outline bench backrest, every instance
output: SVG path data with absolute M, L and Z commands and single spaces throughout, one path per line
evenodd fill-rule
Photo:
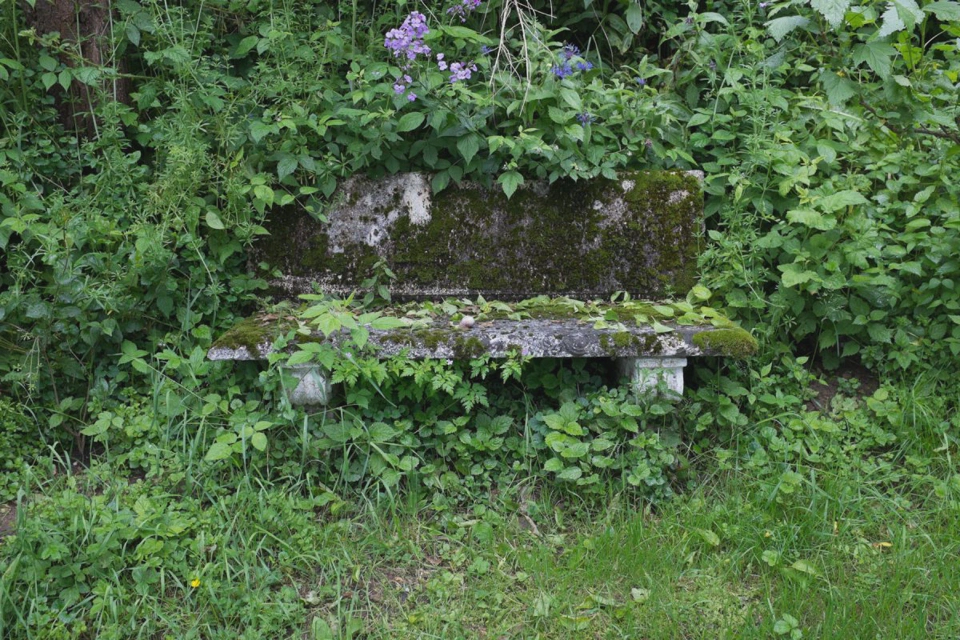
M 697 257 L 703 223 L 702 177 L 696 172 L 622 172 L 616 180 L 533 182 L 523 185 L 508 200 L 500 190 L 465 181 L 433 196 L 428 174 L 407 173 L 374 180 L 358 176 L 345 181 L 335 193 L 325 224 L 299 212 L 283 211 L 266 224 L 270 235 L 258 241 L 251 252 L 251 263 L 266 262 L 285 274 L 272 285 L 289 295 L 319 291 L 344 295 L 359 289 L 381 258 L 397 276 L 390 286 L 392 295 L 400 300 L 483 296 L 488 299 L 521 299 L 543 294 L 584 299 L 607 298 L 615 291 L 627 291 L 636 297 L 651 298 L 685 294 L 695 283 Z

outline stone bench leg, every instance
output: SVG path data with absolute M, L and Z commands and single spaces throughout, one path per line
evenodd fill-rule
M 294 376 L 298 381 L 295 387 L 287 390 L 288 398 L 293 405 L 318 405 L 325 406 L 329 404 L 332 393 L 332 388 L 328 372 L 318 365 L 312 364 L 306 364 L 290 367 L 283 367 L 283 373 Z
M 621 358 L 617 360 L 618 370 L 621 376 L 625 376 L 631 378 L 631 385 L 636 395 L 648 395 L 656 390 L 661 380 L 665 383 L 667 388 L 678 395 L 682 395 L 684 386 L 683 381 L 683 369 L 687 363 L 686 358 L 642 358 Z

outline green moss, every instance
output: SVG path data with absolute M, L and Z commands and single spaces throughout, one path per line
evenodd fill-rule
M 756 353 L 758 346 L 756 341 L 746 330 L 739 328 L 726 328 L 698 333 L 693 336 L 693 341 L 696 346 L 712 355 L 726 356 L 737 358 L 746 358 Z
M 454 342 L 453 347 L 453 352 L 456 359 L 469 359 L 481 356 L 488 350 L 485 344 L 475 336 L 458 336 Z
M 430 223 L 420 227 L 403 215 L 390 227 L 388 264 L 398 277 L 396 284 L 425 288 L 466 288 L 473 291 L 496 291 L 502 298 L 519 299 L 539 294 L 605 295 L 618 288 L 649 297 L 686 293 L 694 284 L 702 212 L 686 198 L 670 199 L 677 191 L 700 194 L 699 180 L 683 172 L 623 172 L 618 180 L 556 181 L 545 195 L 532 188 L 520 188 L 509 201 L 500 192 L 469 186 L 453 187 L 433 198 Z M 284 209 L 267 225 L 272 235 L 256 244 L 254 259 L 279 267 L 285 275 L 324 277 L 355 287 L 368 276 L 378 257 L 376 250 L 362 242 L 343 247 L 343 252 L 331 253 L 325 225 Z M 612 215 L 614 199 L 620 199 L 627 205 Z M 624 194 L 621 183 L 632 180 L 636 186 Z M 583 253 L 572 259 L 576 249 Z
M 294 325 L 291 320 L 270 319 L 266 321 L 263 317 L 255 316 L 241 322 L 222 335 L 212 346 L 216 348 L 234 349 L 245 348 L 253 356 L 258 358 L 262 356 L 260 346 L 271 342 L 274 338 L 290 329 Z

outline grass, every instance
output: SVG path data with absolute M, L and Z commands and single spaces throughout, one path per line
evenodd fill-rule
M 470 638 L 950 638 L 960 638 L 960 477 L 955 470 L 957 421 L 935 388 L 906 387 L 860 400 L 839 395 L 830 402 L 830 416 L 795 411 L 746 429 L 730 442 L 740 450 L 710 449 L 691 466 L 696 478 L 679 497 L 656 504 L 641 503 L 610 485 L 604 499 L 580 499 L 576 494 L 531 481 L 471 495 L 444 495 L 412 485 L 402 494 L 335 492 L 317 480 L 322 468 L 285 463 L 291 474 L 264 479 L 256 468 L 204 463 L 191 424 L 171 418 L 153 441 L 149 438 L 150 408 L 123 410 L 125 428 L 137 435 L 136 459 L 107 450 L 84 469 L 57 455 L 24 474 L 20 496 L 0 529 L 0 637 L 25 639 L 98 638 L 303 638 L 307 639 Z M 284 456 L 305 457 L 294 445 Z M 757 441 L 769 457 L 756 457 Z
M 738 471 L 716 474 L 693 493 L 655 509 L 627 504 L 616 495 L 600 510 L 548 493 L 512 492 L 454 512 L 425 496 L 363 504 L 347 504 L 302 486 L 245 486 L 234 492 L 196 498 L 157 493 L 147 480 L 132 484 L 96 465 L 86 474 L 51 481 L 20 512 L 19 535 L 5 544 L 23 546 L 59 526 L 97 544 L 101 533 L 119 527 L 115 515 L 131 508 L 134 526 L 155 532 L 119 549 L 125 559 L 98 575 L 88 575 L 89 587 L 53 626 L 64 635 L 49 635 L 29 623 L 42 604 L 44 574 L 27 577 L 7 560 L 3 580 L 6 620 L 19 637 L 168 637 L 452 638 L 769 638 L 781 631 L 787 637 L 850 638 L 956 638 L 960 632 L 960 573 L 955 568 L 960 546 L 960 511 L 937 496 L 876 492 L 859 478 L 811 473 L 794 493 L 771 497 L 767 487 Z M 193 570 L 137 581 L 154 556 L 160 564 L 176 565 L 178 555 L 148 550 L 150 539 L 178 540 L 180 528 L 189 533 L 177 549 L 197 561 Z M 62 624 L 80 612 L 83 625 Z M 8 588 L 18 570 L 17 591 Z

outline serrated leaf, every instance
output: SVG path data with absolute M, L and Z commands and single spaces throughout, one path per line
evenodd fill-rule
M 786 217 L 789 222 L 803 225 L 820 230 L 829 230 L 835 228 L 836 224 L 836 220 L 832 218 L 828 218 L 816 211 L 809 209 L 796 209 L 788 212 Z
M 582 475 L 582 471 L 579 467 L 575 466 L 571 466 L 566 468 L 558 474 L 557 478 L 564 480 L 569 480 L 571 481 L 579 479 Z
M 250 442 L 252 446 L 256 449 L 260 451 L 264 451 L 267 446 L 267 438 L 265 434 L 259 431 L 254 433 L 251 437 Z
M 821 76 L 821 80 L 827 95 L 828 101 L 833 105 L 838 106 L 842 105 L 849 99 L 857 94 L 856 85 L 846 78 L 842 78 L 833 72 L 824 72 Z
M 425 115 L 420 112 L 410 112 L 401 117 L 398 123 L 397 132 L 406 132 L 411 131 L 419 127 L 425 119 Z
M 811 7 L 822 15 L 833 28 L 838 27 L 843 20 L 845 14 L 851 3 L 851 0 L 811 0 Z
M 897 9 L 893 3 L 889 3 L 887 9 L 882 15 L 882 23 L 877 33 L 877 37 L 885 37 L 897 32 L 904 30 L 906 26 L 901 18 Z
M 500 175 L 497 180 L 500 185 L 501 183 L 505 195 L 509 198 L 513 195 L 518 187 L 524 183 L 524 177 L 515 171 L 510 171 Z
M 916 24 L 922 21 L 924 17 L 923 13 L 915 0 L 893 0 L 893 4 L 896 6 L 899 17 L 904 22 L 906 29 L 913 29 Z
M 849 206 L 853 206 L 867 203 L 866 198 L 859 193 L 853 190 L 843 190 L 824 197 L 817 201 L 817 206 L 825 211 L 830 213 Z
M 810 19 L 802 16 L 784 16 L 781 18 L 775 18 L 767 23 L 767 31 L 778 44 L 792 32 L 801 27 L 804 27 L 810 24 Z
M 889 77 L 892 70 L 892 58 L 897 52 L 891 45 L 878 41 L 874 41 L 858 45 L 854 49 L 854 61 L 860 64 L 865 62 L 879 77 L 885 80 Z
M 563 469 L 564 465 L 563 461 L 558 458 L 552 458 L 544 464 L 544 470 L 548 472 L 557 472 Z
M 480 138 L 476 133 L 471 133 L 457 141 L 456 147 L 464 159 L 467 165 L 470 163 L 479 150 L 480 146 Z
M 277 168 L 278 179 L 281 180 L 293 173 L 296 169 L 298 165 L 298 161 L 296 157 L 292 155 L 285 155 L 278 161 Z
M 960 2 L 942 0 L 928 4 L 923 7 L 923 11 L 934 14 L 940 21 L 960 21 Z

